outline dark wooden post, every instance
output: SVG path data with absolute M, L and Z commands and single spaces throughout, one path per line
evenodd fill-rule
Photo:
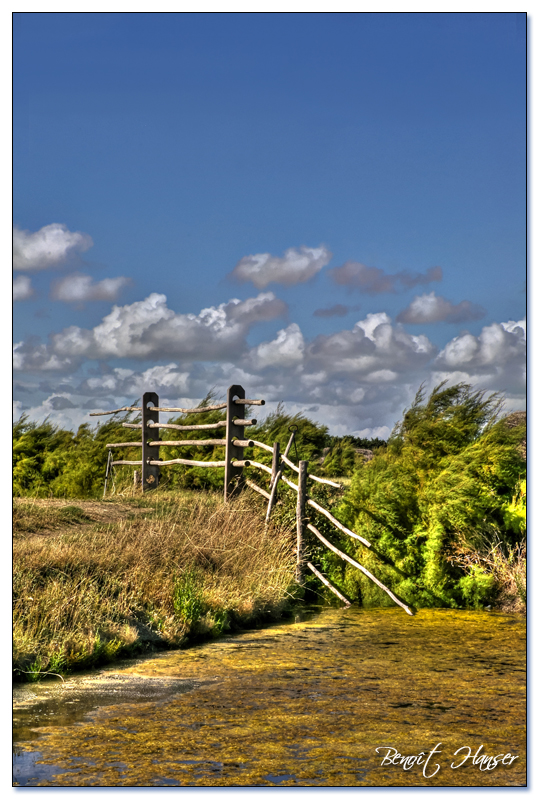
M 298 491 L 296 517 L 297 521 L 297 546 L 296 550 L 297 554 L 296 579 L 299 584 L 303 584 L 303 545 L 305 521 L 305 509 L 307 497 L 307 471 L 308 461 L 299 461 Z
M 235 418 L 244 420 L 245 416 L 245 405 L 235 403 L 233 398 L 245 399 L 245 391 L 243 387 L 239 385 L 233 385 L 228 388 L 227 398 L 226 454 L 225 457 L 226 462 L 224 484 L 224 499 L 226 503 L 240 482 L 243 470 L 242 467 L 233 467 L 232 461 L 244 459 L 243 448 L 233 445 L 232 443 L 234 439 L 244 439 L 244 426 L 235 425 L 234 420 Z
M 151 465 L 147 462 L 159 459 L 159 447 L 153 446 L 148 446 L 148 442 L 159 440 L 159 428 L 148 427 L 148 422 L 159 422 L 159 412 L 148 406 L 151 402 L 156 408 L 159 407 L 159 396 L 154 392 L 145 392 L 142 398 L 142 466 L 141 470 L 142 480 L 142 488 L 143 492 L 151 489 L 157 488 L 159 482 L 160 468 L 155 465 Z

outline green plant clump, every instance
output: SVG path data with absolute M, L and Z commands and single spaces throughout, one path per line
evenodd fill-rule
M 427 399 L 422 388 L 389 439 L 387 447 L 376 452 L 372 461 L 357 469 L 339 510 L 340 520 L 372 542 L 372 549 L 345 543 L 349 553 L 369 569 L 406 602 L 417 606 L 480 607 L 492 602 L 501 588 L 500 571 L 494 570 L 493 549 L 497 548 L 499 567 L 502 554 L 515 552 L 524 534 L 525 522 L 524 460 L 518 447 L 525 435 L 525 423 L 510 428 L 501 416 L 501 399 L 495 394 L 488 396 L 464 383 L 449 387 L 443 383 L 436 387 Z M 367 605 L 388 605 L 393 601 L 354 567 L 346 567 L 342 582 L 352 596 Z

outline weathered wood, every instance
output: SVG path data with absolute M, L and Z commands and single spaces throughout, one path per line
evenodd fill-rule
M 142 465 L 143 461 L 133 461 L 123 460 L 120 460 L 116 461 L 112 461 L 110 466 L 125 465 L 138 466 Z M 157 462 L 155 463 L 159 463 L 161 462 Z
M 109 449 L 107 460 L 106 471 L 105 476 L 103 496 L 103 500 L 105 498 L 106 494 L 108 478 L 110 471 L 112 459 L 112 453 Z
M 154 392 L 145 392 L 142 397 L 142 484 L 143 492 L 157 488 L 159 482 L 160 472 L 158 463 L 150 464 L 150 459 L 158 460 L 158 456 L 149 445 L 159 441 L 159 428 L 149 427 L 148 422 L 155 423 L 159 422 L 159 413 L 158 409 L 159 399 L 158 395 Z
M 282 476 L 283 469 L 280 464 L 280 467 L 275 476 L 271 484 L 271 494 L 268 505 L 265 520 L 268 523 L 275 500 L 280 477 Z M 295 437 L 296 430 L 292 430 L 284 455 L 287 457 Z
M 259 462 L 254 461 L 250 460 L 250 466 L 253 466 L 265 471 L 266 472 L 271 475 L 272 471 L 270 467 Z
M 280 459 L 297 473 L 299 473 L 299 467 L 292 462 L 287 456 L 283 455 L 282 455 Z
M 320 483 L 329 485 L 335 488 L 342 489 L 343 485 L 332 481 L 328 479 L 325 479 L 315 475 L 309 474 L 310 479 Z
M 189 466 L 206 467 L 226 467 L 226 461 L 196 461 L 194 460 L 177 458 L 169 460 L 149 462 L 151 464 L 163 466 L 178 464 Z
M 212 445 L 217 446 L 222 446 L 226 445 L 227 439 L 200 439 L 198 440 L 179 440 L 175 441 L 161 440 L 149 443 L 149 446 L 153 447 L 160 446 L 208 446 Z
M 124 411 L 142 411 L 141 407 L 123 407 L 118 409 L 107 411 L 90 412 L 88 416 L 112 415 Z
M 266 450 L 269 452 L 273 453 L 273 448 L 266 444 L 258 441 L 257 440 L 253 440 L 254 447 L 255 446 Z
M 343 488 L 343 486 L 328 479 L 321 478 L 315 475 L 309 474 L 308 477 L 310 479 L 320 483 L 329 485 L 339 489 Z M 282 455 L 281 460 L 297 473 L 299 472 L 299 468 L 289 459 L 286 456 Z
M 279 470 L 280 462 L 280 445 L 277 441 L 273 443 L 272 456 L 272 464 L 271 481 L 270 485 L 271 487 L 276 478 L 276 476 Z
M 297 544 L 296 553 L 297 557 L 296 572 L 296 580 L 299 584 L 303 584 L 303 555 L 305 519 L 305 511 L 307 495 L 307 461 L 301 460 L 299 464 L 298 492 L 296 513 L 297 533 Z
M 298 486 L 283 475 L 281 473 L 279 479 L 288 485 L 289 487 L 298 492 Z
M 367 547 L 371 547 L 370 542 L 364 538 L 349 529 L 335 518 L 332 514 L 317 503 L 311 499 L 306 502 L 312 507 L 325 516 L 340 530 L 350 536 L 362 542 Z
M 405 604 L 396 597 L 391 590 L 380 581 L 362 565 L 357 562 L 345 553 L 341 551 L 327 540 L 310 522 L 307 526 L 309 530 L 313 532 L 320 540 L 324 544 L 341 558 L 347 561 L 353 566 L 357 568 L 361 571 L 372 581 L 384 591 L 385 591 L 392 600 L 406 611 L 409 615 L 413 616 L 414 612 Z
M 233 439 L 233 444 L 237 447 L 243 447 L 241 448 L 249 447 L 253 447 L 255 443 L 254 442 L 253 440 L 243 440 L 235 439 L 234 441 Z
M 236 402 L 239 404 L 247 405 L 251 405 L 264 406 L 265 404 L 265 400 L 263 399 L 254 400 L 252 399 L 238 398 Z
M 308 561 L 306 565 L 321 581 L 325 585 L 340 599 L 344 602 L 347 607 L 351 606 L 351 601 L 347 598 L 338 590 L 336 586 L 329 581 L 323 574 L 318 571 L 312 563 Z
M 157 460 L 155 461 L 149 461 L 149 464 L 163 466 L 176 464 L 180 464 L 189 466 L 206 467 L 226 467 L 228 463 L 224 460 L 222 461 L 198 461 L 178 458 L 166 461 Z M 232 460 L 232 466 L 240 468 L 246 466 L 250 466 L 252 462 L 245 460 Z
M 133 442 L 111 443 L 104 445 L 108 448 L 125 447 L 142 447 L 142 442 L 138 441 Z
M 217 429 L 222 427 L 226 427 L 226 420 L 222 420 L 215 423 L 186 425 L 181 425 L 170 423 L 154 423 L 149 427 L 164 428 L 174 430 L 190 431 L 199 430 L 206 430 Z
M 226 451 L 225 455 L 226 461 L 224 481 L 224 501 L 227 502 L 234 492 L 239 490 L 242 479 L 242 468 L 234 466 L 233 462 L 243 456 L 242 449 L 234 444 L 235 440 L 242 438 L 245 413 L 245 405 L 236 403 L 235 399 L 245 399 L 245 389 L 239 385 L 231 385 L 227 392 L 226 440 Z
M 252 426 L 257 424 L 257 419 L 243 419 L 237 418 L 234 420 L 234 424 L 238 426 Z
M 173 408 L 157 407 L 156 411 L 160 412 L 169 413 L 182 413 L 186 414 L 201 413 L 205 413 L 211 411 L 217 410 L 221 410 L 227 408 L 227 403 L 220 403 L 222 404 L 210 405 L 202 407 L 190 408 Z
M 256 484 L 248 479 L 246 479 L 245 484 L 268 499 L 270 498 L 270 494 L 265 490 L 260 487 Z

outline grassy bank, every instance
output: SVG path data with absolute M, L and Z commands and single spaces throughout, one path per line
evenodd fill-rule
M 173 647 L 262 620 L 278 619 L 291 607 L 295 561 L 291 531 L 273 526 L 266 533 L 258 498 L 244 496 L 224 506 L 220 494 L 186 492 L 158 492 L 149 495 L 106 501 L 16 500 L 14 511 L 14 675 L 17 680 L 34 680 L 48 673 L 63 673 L 161 647 Z

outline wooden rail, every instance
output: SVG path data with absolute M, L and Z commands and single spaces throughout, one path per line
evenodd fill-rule
M 215 423 L 211 423 L 194 425 L 179 425 L 171 423 L 151 423 L 146 427 L 153 428 L 162 428 L 187 431 L 216 429 L 227 426 L 226 419 Z M 122 423 L 122 426 L 128 428 L 135 428 L 142 429 L 142 423 Z
M 307 527 L 317 536 L 320 540 L 324 544 L 341 558 L 347 561 L 353 566 L 357 568 L 361 571 L 372 581 L 388 594 L 394 602 L 405 610 L 409 615 L 414 616 L 414 612 L 405 604 L 394 595 L 393 592 L 380 581 L 362 565 L 357 562 L 345 553 L 341 551 L 333 545 L 310 523 Z
M 142 447 L 142 442 L 138 441 L 134 442 L 129 442 L 113 443 L 109 443 L 105 445 L 107 448 L 126 447 Z
M 370 548 L 371 546 L 368 540 L 353 532 L 340 522 L 328 511 L 311 499 L 308 499 L 307 503 L 329 519 L 332 524 L 346 534 L 362 542 L 366 547 Z
M 345 526 L 321 505 L 307 496 L 307 479 L 339 488 L 341 484 L 307 473 L 307 461 L 300 461 L 297 466 L 288 456 L 296 434 L 297 426 L 290 426 L 291 434 L 284 454 L 280 453 L 279 443 L 275 442 L 273 447 L 257 440 L 240 438 L 246 428 L 257 424 L 257 419 L 245 419 L 245 407 L 251 405 L 264 405 L 266 401 L 245 399 L 243 386 L 229 386 L 226 403 L 189 409 L 168 407 L 160 407 L 158 395 L 153 392 L 144 392 L 142 399 L 142 407 L 130 406 L 106 412 L 92 412 L 91 416 L 109 415 L 125 411 L 142 411 L 142 421 L 138 423 L 122 423 L 123 427 L 141 430 L 141 440 L 106 444 L 109 451 L 105 481 L 104 497 L 110 467 L 119 465 L 142 466 L 141 477 L 143 491 L 158 487 L 161 468 L 170 465 L 225 469 L 224 493 L 225 500 L 244 483 L 268 500 L 266 523 L 276 500 L 277 485 L 282 481 L 297 493 L 296 514 L 297 541 L 296 550 L 296 581 L 302 585 L 304 565 L 348 606 L 351 602 L 309 561 L 304 561 L 304 531 L 309 529 L 325 546 L 364 574 L 410 615 L 414 612 L 367 569 L 327 540 L 306 518 L 306 509 L 308 505 L 324 516 L 339 530 L 371 548 L 370 542 Z M 153 453 L 161 447 L 225 447 L 225 460 L 205 461 L 180 458 L 162 460 Z M 208 412 L 227 409 L 226 419 L 211 423 L 186 425 L 159 422 L 159 412 L 191 414 Z M 190 431 L 215 430 L 226 427 L 226 438 L 169 440 L 159 439 L 159 429 Z M 271 475 L 269 492 L 244 477 L 242 470 L 250 465 Z M 272 453 L 272 466 L 242 458 L 242 450 L 248 447 L 258 447 Z M 111 449 L 138 447 L 142 450 L 142 460 L 112 460 Z M 298 485 L 283 475 L 284 464 L 298 474 Z
M 199 461 L 177 458 L 179 459 L 172 459 L 167 461 L 155 460 L 151 460 L 147 463 L 151 465 L 160 466 L 164 466 L 176 464 L 180 464 L 189 466 L 204 467 L 227 467 L 227 460 L 219 461 Z M 250 462 L 246 460 L 240 460 L 236 461 L 232 461 L 232 466 L 240 468 L 246 466 L 250 466 Z
M 351 605 L 351 601 L 345 596 L 341 593 L 335 585 L 331 583 L 329 579 L 319 572 L 312 563 L 308 561 L 306 565 L 319 579 L 322 583 L 328 587 L 336 596 L 343 601 L 346 607 L 348 607 Z
M 160 440 L 154 442 L 150 442 L 148 446 L 156 446 L 158 447 L 165 446 L 224 446 L 228 440 L 224 439 L 208 439 L 186 440 L 169 441 L 160 439 Z

